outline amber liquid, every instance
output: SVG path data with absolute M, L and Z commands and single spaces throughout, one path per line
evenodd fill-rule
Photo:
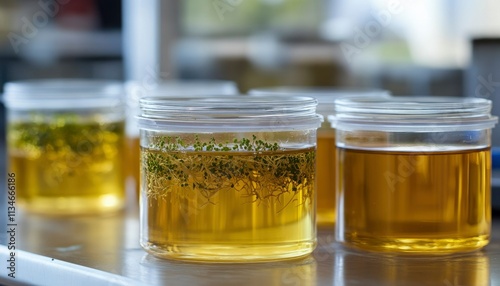
M 315 162 L 314 157 L 307 163 L 301 163 L 305 156 L 314 155 L 314 149 L 273 152 L 263 152 L 258 155 L 251 152 L 176 152 L 172 154 L 164 155 L 157 151 L 143 148 L 141 152 L 141 221 L 141 245 L 149 252 L 160 257 L 217 262 L 232 261 L 237 262 L 266 261 L 302 257 L 312 252 L 316 242 L 315 199 Z M 157 170 L 162 167 L 148 168 L 150 158 L 159 159 L 160 164 L 171 168 L 163 175 L 148 174 L 149 170 Z M 291 176 L 281 176 L 280 170 L 289 170 L 289 163 L 294 160 L 299 163 Z M 273 162 L 272 166 L 264 162 Z
M 127 178 L 132 179 L 134 188 L 134 192 L 136 193 L 138 199 L 140 187 L 139 185 L 140 179 L 140 139 L 137 137 L 127 137 L 126 162 L 125 164 L 127 172 Z
M 489 242 L 491 219 L 490 182 L 491 164 L 490 149 L 418 153 L 375 151 L 364 151 L 338 148 L 339 167 L 338 198 L 340 202 L 338 212 L 337 237 L 348 245 L 372 250 L 410 252 L 442 253 L 473 250 L 483 247 Z
M 94 123 L 71 124 L 43 123 L 22 123 L 9 125 L 9 153 L 10 172 L 16 173 L 17 202 L 24 210 L 35 213 L 54 215 L 94 214 L 119 210 L 124 206 L 124 181 L 122 156 L 124 145 L 124 132 L 123 123 L 108 123 L 104 124 Z
M 336 199 L 335 186 L 336 166 L 335 168 L 336 160 L 335 131 L 332 129 L 324 132 L 318 131 L 317 148 L 317 222 L 318 226 L 334 226 L 336 215 Z

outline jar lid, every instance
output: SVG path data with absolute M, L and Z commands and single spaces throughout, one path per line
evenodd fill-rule
M 318 101 L 318 105 L 317 109 L 318 113 L 324 116 L 333 115 L 334 113 L 334 101 L 341 98 L 360 97 L 390 97 L 390 92 L 383 90 L 372 89 L 352 88 L 317 87 L 304 87 L 282 86 L 283 87 L 262 88 L 254 89 L 249 91 L 249 95 L 279 95 L 281 96 L 285 95 L 292 96 L 304 96 L 316 98 Z
M 285 131 L 301 130 L 317 128 L 320 124 L 320 116 L 316 114 L 317 99 L 306 97 L 290 97 L 286 99 L 282 97 L 246 96 L 227 96 L 223 97 L 184 97 L 176 98 L 154 97 L 144 97 L 140 101 L 141 114 L 138 118 L 140 128 L 149 130 L 162 131 L 210 132 Z
M 52 80 L 37 80 L 10 82 L 5 85 L 5 90 L 3 100 L 8 108 L 19 109 L 81 109 L 92 108 L 115 107 L 123 104 L 123 88 L 121 82 L 114 81 L 96 80 L 74 79 L 54 79 Z
M 327 116 L 333 128 L 344 130 L 364 130 L 398 132 L 437 132 L 446 131 L 477 130 L 493 128 L 499 118 L 490 115 L 492 101 L 480 98 L 440 97 L 433 96 L 421 97 L 398 96 L 389 98 L 348 98 L 335 100 L 335 115 Z

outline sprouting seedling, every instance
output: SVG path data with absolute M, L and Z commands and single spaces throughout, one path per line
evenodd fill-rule
M 197 135 L 189 146 L 180 137 L 166 136 L 152 137 L 149 148 L 144 148 L 142 152 L 142 167 L 145 174 L 148 195 L 153 198 L 165 197 L 168 192 L 180 193 L 194 190 L 200 193 L 209 203 L 214 195 L 220 191 L 236 191 L 245 197 L 249 197 L 251 201 L 268 203 L 272 200 L 277 200 L 286 206 L 291 202 L 281 202 L 285 193 L 294 194 L 299 193 L 306 199 L 311 198 L 314 187 L 315 163 L 315 149 L 284 150 L 276 143 L 268 143 L 252 135 L 251 139 L 243 138 L 222 143 L 213 138 L 202 142 Z
M 10 148 L 25 156 L 33 158 L 42 157 L 46 162 L 48 171 L 54 177 L 62 177 L 66 175 L 76 176 L 88 167 L 107 162 L 112 155 L 120 152 L 117 148 L 124 136 L 124 125 L 123 121 L 102 123 L 97 121 L 84 121 L 77 115 L 73 113 L 64 113 L 47 116 L 41 114 L 33 113 L 29 121 L 15 121 L 8 124 L 8 139 Z

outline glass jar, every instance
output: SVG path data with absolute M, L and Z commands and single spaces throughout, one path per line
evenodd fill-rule
M 7 131 L 9 172 L 16 173 L 17 203 L 26 211 L 43 214 L 64 215 L 91 214 L 120 210 L 125 205 L 123 158 L 124 144 L 124 109 L 122 87 L 119 83 L 104 81 L 80 80 L 68 80 L 40 80 L 6 83 L 4 99 L 8 113 Z
M 161 97 L 183 97 L 196 96 L 207 97 L 233 95 L 237 95 L 239 92 L 235 83 L 230 81 L 208 80 L 181 80 L 173 81 L 162 81 L 150 83 L 148 82 L 129 82 L 126 87 L 127 93 L 126 139 L 127 145 L 126 153 L 127 179 L 137 194 L 139 191 L 139 172 L 140 166 L 139 157 L 139 131 L 136 116 L 140 115 L 139 99 L 146 96 Z
M 489 100 L 474 98 L 432 97 L 396 97 L 387 99 L 340 99 L 335 102 L 336 115 L 329 118 L 336 129 L 337 160 L 338 164 L 337 183 L 337 239 L 347 245 L 370 250 L 415 253 L 443 253 L 469 251 L 481 248 L 489 242 L 491 222 L 490 182 L 491 164 L 490 143 L 491 131 L 498 119 L 490 115 L 491 104 Z
M 140 199 L 141 229 L 141 246 L 154 256 L 186 260 L 240 262 L 265 261 L 296 258 L 307 255 L 313 251 L 316 243 L 315 211 L 316 207 L 315 186 L 316 130 L 321 120 L 315 112 L 316 100 L 304 97 L 283 98 L 245 97 L 234 96 L 213 98 L 172 98 L 150 97 L 141 99 L 141 114 L 139 121 L 141 136 L 141 195 Z
M 317 132 L 317 192 L 318 196 L 317 209 L 317 224 L 321 227 L 333 227 L 336 219 L 336 207 L 335 188 L 336 160 L 335 131 L 325 119 Z M 325 118 L 329 115 L 334 115 L 334 102 L 336 99 L 343 98 L 364 96 L 369 97 L 389 97 L 389 92 L 381 90 L 344 89 L 313 87 L 279 87 L 275 88 L 259 89 L 252 90 L 248 93 L 256 95 L 263 95 L 300 96 L 309 96 L 317 99 L 318 103 L 317 112 Z

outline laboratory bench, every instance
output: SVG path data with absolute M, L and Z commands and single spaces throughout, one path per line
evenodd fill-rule
M 401 285 L 500 285 L 500 218 L 497 213 L 493 218 L 492 239 L 489 245 L 482 250 L 470 253 L 434 256 L 419 256 L 397 255 L 363 252 L 347 248 L 335 241 L 333 229 L 318 229 L 318 245 L 313 254 L 304 259 L 288 261 L 247 264 L 230 264 L 192 263 L 159 259 L 148 254 L 139 246 L 139 220 L 137 207 L 129 207 L 127 212 L 105 216 L 69 217 L 49 217 L 17 212 L 16 217 L 16 279 L 7 278 L 6 257 L 9 257 L 9 251 L 5 245 L 0 246 L 2 264 L 0 276 L 0 284 L 17 285 L 198 285 Z M 3 237 L 5 242 L 5 231 Z

